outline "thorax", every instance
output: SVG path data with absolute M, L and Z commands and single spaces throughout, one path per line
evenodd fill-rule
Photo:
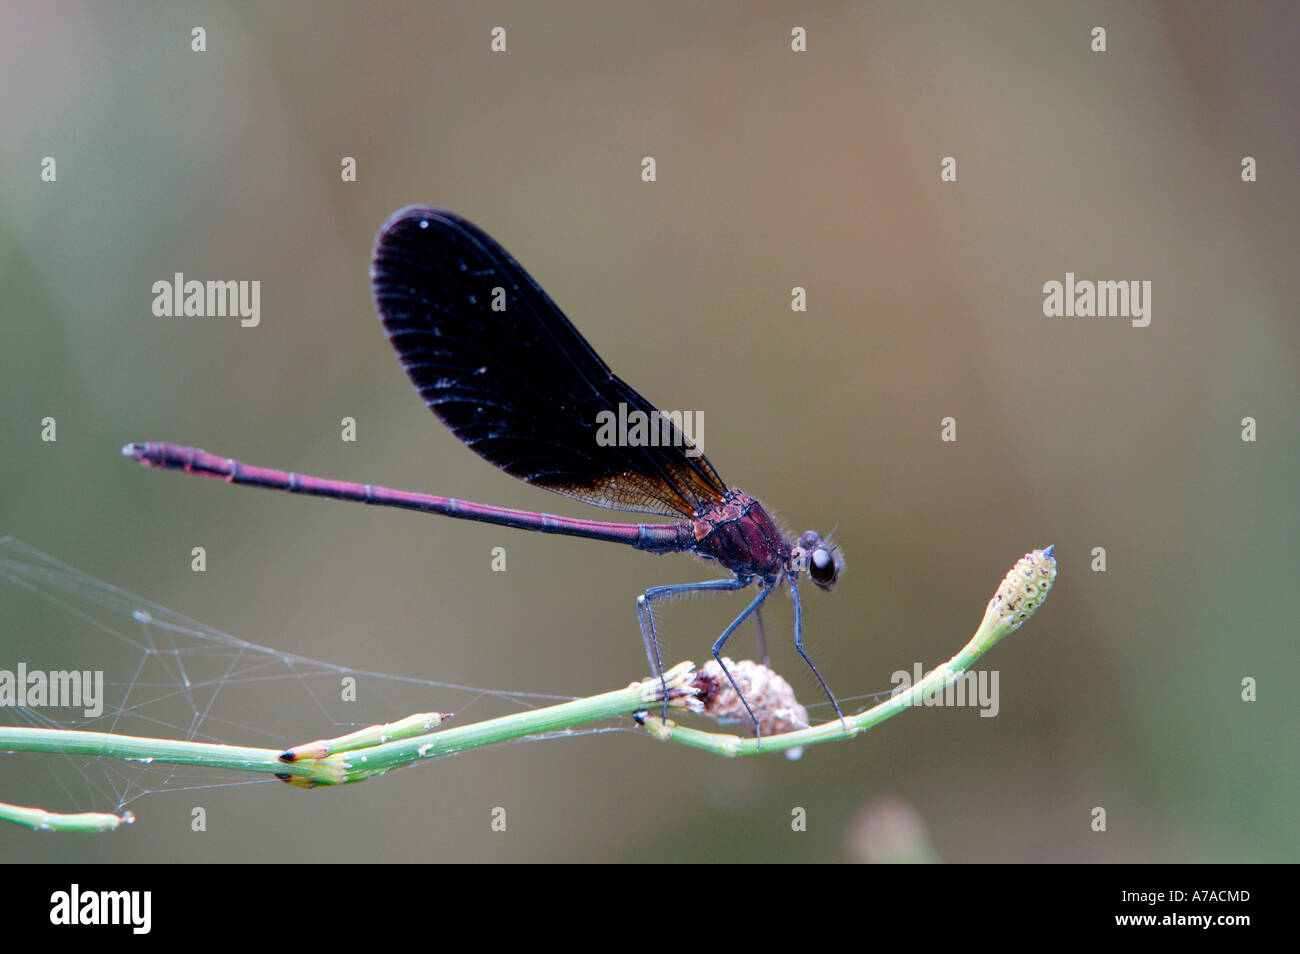
M 787 569 L 791 549 L 780 530 L 758 502 L 740 490 L 733 489 L 728 491 L 722 502 L 701 510 L 687 523 L 694 540 L 694 551 L 703 556 L 713 559 L 742 577 L 757 577 L 771 581 Z

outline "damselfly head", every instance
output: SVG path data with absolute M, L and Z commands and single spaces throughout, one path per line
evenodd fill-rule
M 843 555 L 838 545 L 832 545 L 829 539 L 825 540 L 815 531 L 809 530 L 801 534 L 791 552 L 791 563 L 793 568 L 801 572 L 806 571 L 813 583 L 828 592 L 838 580 L 843 568 Z

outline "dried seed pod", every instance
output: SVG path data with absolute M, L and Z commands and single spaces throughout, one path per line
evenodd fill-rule
M 770 668 L 749 660 L 736 662 L 724 657 L 725 665 L 751 707 L 763 737 L 810 727 L 806 710 L 797 700 L 790 684 Z M 694 685 L 704 713 L 723 723 L 742 725 L 744 734 L 754 735 L 754 725 L 740 697 L 716 660 L 711 660 L 695 674 Z

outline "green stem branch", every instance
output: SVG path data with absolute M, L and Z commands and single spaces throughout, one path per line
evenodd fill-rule
M 453 728 L 439 728 L 445 716 L 439 713 L 421 713 L 391 724 L 370 727 L 333 739 L 303 744 L 285 751 L 74 730 L 0 726 L 0 750 L 84 755 L 272 774 L 299 787 L 343 784 L 365 780 L 420 761 L 633 714 L 653 737 L 730 757 L 782 751 L 852 738 L 916 705 L 955 682 L 992 646 L 1019 627 L 1042 603 L 1055 578 L 1056 564 L 1050 549 L 1028 553 L 1007 576 L 987 608 L 978 631 L 958 653 L 917 682 L 870 709 L 844 719 L 755 739 L 696 730 L 652 714 L 663 705 L 666 683 L 669 708 L 709 713 L 692 662 L 679 663 L 665 674 L 665 684 L 655 677 L 612 692 Z M 130 813 L 61 814 L 0 803 L 0 820 L 48 831 L 107 831 L 132 820 Z

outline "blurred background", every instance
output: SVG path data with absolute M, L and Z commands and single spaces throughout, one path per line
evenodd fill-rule
M 708 455 L 726 480 L 759 498 L 792 530 L 837 528 L 848 566 L 835 593 L 805 596 L 807 645 L 840 697 L 890 688 L 890 673 L 944 662 L 967 640 L 1002 575 L 1026 550 L 1056 544 L 1060 576 L 1044 610 L 981 662 L 1000 673 L 998 717 L 969 708 L 911 711 L 850 743 L 734 762 L 624 732 L 500 747 L 344 788 L 303 792 L 270 782 L 141 799 L 134 827 L 97 839 L 0 828 L 5 860 L 595 860 L 1296 861 L 1296 547 L 1300 332 L 1296 295 L 1298 9 L 1292 4 L 661 3 L 229 4 L 8 3 L 0 17 L 0 435 L 0 532 L 229 634 L 340 665 L 490 688 L 588 696 L 645 675 L 633 601 L 647 586 L 708 578 L 689 558 L 232 487 L 143 469 L 118 456 L 125 441 L 172 440 L 264 465 L 573 516 L 604 517 L 497 472 L 463 447 L 425 408 L 401 372 L 373 313 L 366 269 L 375 229 L 398 206 L 426 202 L 459 211 L 493 235 L 530 271 L 617 373 L 662 407 L 703 411 Z M 151 285 L 177 272 L 199 279 L 261 280 L 261 324 L 153 317 Z M 1151 281 L 1152 321 L 1044 317 L 1042 285 L 1077 277 Z M 665 659 L 701 661 L 743 597 L 680 601 L 661 614 Z M 790 645 L 791 603 L 783 594 L 765 616 L 775 664 L 811 706 L 819 690 Z M 57 641 L 0 587 L 0 667 L 22 639 Z M 313 717 L 270 685 L 257 724 L 311 727 Z M 0 801 L 29 782 L 0 758 Z M 36 788 L 35 804 L 66 809 L 64 790 Z M 209 836 L 189 834 L 193 804 L 209 811 Z M 492 807 L 510 811 L 507 833 L 490 831 Z M 490 572 L 492 547 L 507 548 L 508 572 Z M 1257 158 L 1258 182 L 1241 182 L 1242 157 Z M 807 288 L 808 312 L 790 311 L 794 285 Z M 357 158 L 357 182 L 340 181 L 342 157 Z M 207 572 L 190 571 L 194 545 L 207 548 Z M 957 159 L 957 182 L 939 181 L 944 156 Z M 789 49 L 794 26 L 807 29 L 807 53 Z M 40 181 L 44 156 L 56 157 L 57 183 Z M 940 442 L 940 420 L 953 416 L 958 441 Z M 643 156 L 657 159 L 657 182 L 640 180 Z M 360 440 L 340 441 L 340 419 L 351 416 Z M 1244 678 L 1258 679 L 1258 702 L 1241 702 Z M 1090 50 L 1093 27 L 1107 29 L 1107 52 Z M 807 832 L 791 832 L 792 808 L 807 810 Z M 40 440 L 44 417 L 57 419 L 57 442 Z M 1107 832 L 1089 828 L 1096 806 L 1107 810 Z M 1245 416 L 1257 420 L 1258 441 L 1242 442 Z M 752 655 L 752 628 L 728 652 Z

